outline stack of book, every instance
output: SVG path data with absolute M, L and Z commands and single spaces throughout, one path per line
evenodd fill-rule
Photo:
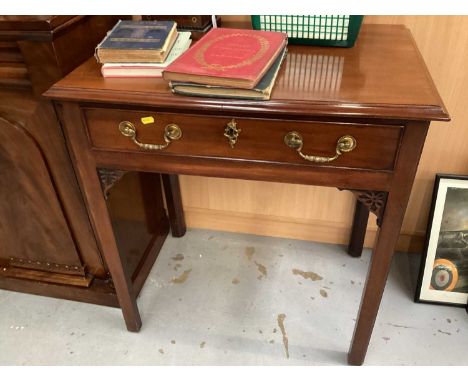
M 270 99 L 271 93 L 282 62 L 286 54 L 287 42 L 287 33 L 238 29 L 216 28 L 210 31 L 193 46 L 168 66 L 163 72 L 163 78 L 169 81 L 170 88 L 174 93 L 192 96 L 197 96 L 231 98 L 266 100 Z
M 98 62 L 102 64 L 101 72 L 104 77 L 161 77 L 163 70 L 188 49 L 191 43 L 191 32 L 177 32 L 175 21 L 124 21 L 120 20 L 96 48 L 95 56 Z

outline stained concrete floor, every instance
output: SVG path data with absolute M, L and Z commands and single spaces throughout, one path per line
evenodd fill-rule
M 138 301 L 143 322 L 142 331 L 137 334 L 127 332 L 119 309 L 9 292 L 0 290 L 0 365 L 344 365 L 370 257 L 370 251 L 366 250 L 360 259 L 350 258 L 342 246 L 266 237 L 201 230 L 189 230 L 184 238 L 168 238 L 144 287 Z M 366 359 L 365 365 L 468 365 L 468 316 L 462 308 L 412 303 L 414 282 L 419 260 L 417 255 L 398 254 L 394 261 Z

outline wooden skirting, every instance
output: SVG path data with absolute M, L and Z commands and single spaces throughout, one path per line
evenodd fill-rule
M 199 228 L 224 231 L 295 239 L 340 244 L 347 244 L 350 236 L 350 227 L 346 225 L 335 222 L 316 220 L 309 220 L 293 218 L 287 218 L 275 216 L 206 209 L 189 207 L 184 207 L 188 228 Z M 397 251 L 416 253 L 422 253 L 425 237 L 425 232 L 414 234 L 402 232 L 397 247 Z M 376 237 L 377 231 L 375 227 L 368 227 L 364 247 L 372 247 Z

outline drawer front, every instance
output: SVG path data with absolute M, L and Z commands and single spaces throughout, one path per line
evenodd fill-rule
M 403 127 L 394 125 L 378 125 L 257 119 L 234 117 L 237 126 L 240 130 L 237 141 L 231 149 L 228 137 L 224 136 L 226 127 L 233 117 L 227 117 L 133 111 L 109 109 L 94 109 L 86 108 L 84 112 L 91 144 L 95 148 L 105 150 L 140 152 L 152 152 L 158 155 L 172 155 L 192 157 L 222 158 L 317 166 L 315 165 L 380 170 L 393 170 Z M 286 145 L 284 136 L 293 131 L 298 132 L 302 138 L 302 154 L 326 158 L 336 157 L 338 138 L 351 135 L 355 140 L 356 146 L 351 152 L 344 152 L 332 161 L 324 163 L 312 162 L 301 157 L 297 150 Z M 161 150 L 145 150 L 119 131 L 119 123 L 123 121 L 131 122 L 135 128 L 137 141 L 147 144 L 164 144 L 164 133 L 166 125 L 175 124 L 180 128 L 182 135 L 179 139 L 171 141 L 167 147 Z M 154 123 L 143 124 L 147 117 L 153 117 Z

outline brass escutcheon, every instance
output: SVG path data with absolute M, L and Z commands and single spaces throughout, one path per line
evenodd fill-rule
M 225 126 L 224 136 L 227 137 L 231 148 L 234 148 L 234 146 L 237 142 L 237 140 L 241 131 L 241 129 L 237 127 L 237 123 L 234 118 Z

